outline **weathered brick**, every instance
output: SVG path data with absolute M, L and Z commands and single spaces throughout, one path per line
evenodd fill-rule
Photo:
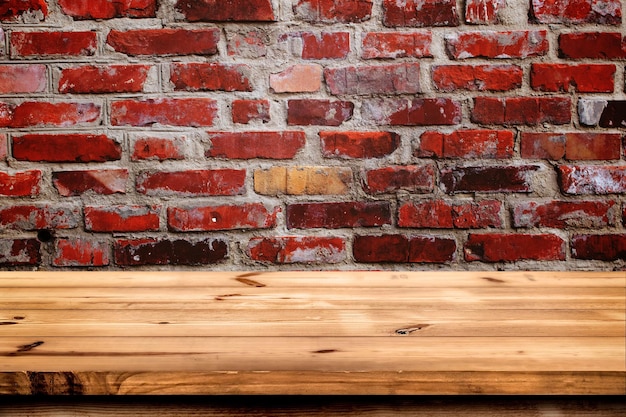
M 521 136 L 521 157 L 526 158 L 549 159 L 556 160 L 564 158 L 570 160 L 613 160 L 620 159 L 622 137 L 620 134 L 588 133 L 575 132 L 567 133 L 545 133 L 523 132 Z
M 130 65 L 119 65 L 97 66 L 90 65 L 67 68 L 62 70 L 58 90 L 61 93 L 92 93 L 96 94 L 103 93 L 130 93 L 143 92 L 148 76 L 148 74 L 152 67 L 148 65 L 132 64 Z
M 456 1 L 452 0 L 383 0 L 383 25 L 393 27 L 420 27 L 443 26 L 459 26 L 459 21 L 456 8 Z
M 571 120 L 571 97 L 506 97 L 502 98 L 494 97 L 476 97 L 474 100 L 474 107 L 472 111 L 472 120 L 477 123 L 486 124 L 490 124 L 525 125 L 532 126 L 545 123 L 560 124 L 568 124 Z
M 0 172 L 0 196 L 5 197 L 32 197 L 38 195 L 41 189 L 42 172 L 39 170 L 29 170 L 25 171 L 12 173 L 4 172 Z
M 572 24 L 576 25 L 589 23 L 613 25 L 617 25 L 622 22 L 621 15 L 621 0 L 532 0 L 532 13 L 537 22 L 547 24 Z
M 419 78 L 420 68 L 419 63 L 401 63 L 399 64 L 394 64 L 371 66 L 354 66 L 335 68 L 327 68 L 324 72 L 325 81 L 332 95 L 405 94 L 413 94 L 421 92 L 420 82 Z
M 185 159 L 188 139 L 184 136 L 168 137 L 144 136 L 140 136 L 131 138 L 131 161 L 152 160 L 181 160 Z
M 417 126 L 440 125 L 454 125 L 461 122 L 462 115 L 460 103 L 454 100 L 446 98 L 416 98 L 412 99 L 398 98 L 373 98 L 363 100 L 361 113 L 364 120 L 373 122 L 379 125 L 396 125 Z
M 160 224 L 159 214 L 160 216 L 161 206 L 135 205 L 111 205 L 107 206 L 87 206 L 84 208 L 85 230 L 96 232 L 127 232 L 158 231 Z
M 157 0 L 57 0 L 61 8 L 62 12 L 78 20 L 95 19 L 107 19 L 127 17 L 132 18 L 141 18 L 156 17 Z
M 323 32 L 319 33 L 311 32 L 298 32 L 282 35 L 279 39 L 280 42 L 287 42 L 297 44 L 291 48 L 296 50 L 292 51 L 304 59 L 310 60 L 333 59 L 343 59 L 347 57 L 350 52 L 350 32 Z
M 319 132 L 320 140 L 321 138 L 322 156 L 329 158 L 336 157 L 349 159 L 352 158 L 381 158 L 392 154 L 398 147 L 400 143 L 400 135 L 393 132 L 362 132 L 348 131 L 344 132 L 336 131 L 323 131 Z
M 209 133 L 209 137 L 211 141 L 211 147 L 206 152 L 207 157 L 225 158 L 234 159 L 251 159 L 255 158 L 276 159 L 292 159 L 304 147 L 306 140 L 305 133 L 301 131 L 296 131 L 274 132 L 262 131 L 264 132 L 221 132 Z
M 296 195 L 338 195 L 347 194 L 352 184 L 352 172 L 350 168 L 340 167 L 274 167 L 267 169 L 258 169 L 254 171 L 254 188 L 256 193 L 264 195 L 277 195 L 281 194 Z
M 175 90 L 192 91 L 252 91 L 253 87 L 250 78 L 250 66 L 242 64 L 200 63 L 172 63 L 171 70 L 170 80 L 173 85 Z
M 69 134 L 31 134 L 19 136 L 13 136 L 12 145 L 13 157 L 18 160 L 40 162 L 102 162 L 120 159 L 122 154 L 121 145 L 113 139 L 103 134 L 98 135 L 86 134 Z
M 107 38 L 107 44 L 118 52 L 133 56 L 148 55 L 213 55 L 218 52 L 217 47 L 220 36 L 220 30 L 216 28 L 197 29 L 193 30 L 180 28 L 172 29 L 142 29 L 123 31 L 111 30 Z
M 13 31 L 10 38 L 11 54 L 12 57 L 23 57 L 40 56 L 45 57 L 92 56 L 96 54 L 97 48 L 97 32 L 25 32 Z
M 126 185 L 128 181 L 129 173 L 127 169 L 101 169 L 97 170 L 87 170 L 63 171 L 53 172 L 52 177 L 53 184 L 61 196 L 77 196 L 91 192 L 97 194 L 108 195 L 126 192 Z
M 41 263 L 40 242 L 35 239 L 0 239 L 0 266 L 23 266 L 38 265 Z
M 572 59 L 622 59 L 626 58 L 626 44 L 623 39 L 622 34 L 618 32 L 576 32 L 572 33 L 564 33 L 559 35 L 559 53 L 560 57 Z
M 408 33 L 392 32 L 368 32 L 363 35 L 362 42 L 362 59 L 372 59 L 399 58 L 408 57 L 415 58 L 432 57 L 431 47 L 432 41 L 432 34 L 428 32 L 412 32 Z
M 558 177 L 558 182 L 562 192 L 566 194 L 585 195 L 600 194 L 598 195 L 611 194 L 622 194 L 626 193 L 626 166 L 594 165 L 561 165 L 557 167 Z
M 137 191 L 143 194 L 164 196 L 168 195 L 191 196 L 220 196 L 239 195 L 245 193 L 245 181 L 246 171 L 234 169 L 214 169 L 210 170 L 161 171 L 156 172 L 148 171 L 141 172 L 137 177 L 136 186 Z
M 577 259 L 598 260 L 607 261 L 626 260 L 626 234 L 606 234 L 604 235 L 574 235 L 572 238 L 572 256 Z
M 0 6 L 0 21 L 9 21 L 14 20 L 23 14 L 28 13 L 41 12 L 44 18 L 47 16 L 48 12 L 47 4 L 45 0 L 5 0 Z
M 224 240 L 214 239 L 192 240 L 177 239 L 173 240 L 163 239 L 146 238 L 142 239 L 119 240 L 114 243 L 114 256 L 116 265 L 125 266 L 166 265 L 206 265 L 218 263 L 226 259 L 228 255 L 228 244 Z
M 419 148 L 415 150 L 415 155 L 419 157 L 452 158 L 462 158 L 473 159 L 471 158 L 495 159 L 512 158 L 514 150 L 515 138 L 513 131 L 503 130 L 458 130 L 448 134 L 441 133 L 438 131 L 426 131 L 421 135 Z
M 277 264 L 293 264 L 297 263 L 314 264 L 331 263 L 329 264 L 340 263 L 346 259 L 345 241 L 341 238 L 337 237 L 312 237 L 286 236 L 284 237 L 262 238 L 254 238 L 250 240 L 247 249 L 247 254 L 252 260 Z
M 616 70 L 615 64 L 581 64 L 575 65 L 544 63 L 533 63 L 531 69 L 531 87 L 535 90 L 541 91 L 556 92 L 562 91 L 567 92 L 571 90 L 583 93 L 603 92 L 612 93 L 614 90 L 614 77 Z
M 276 217 L 280 209 L 276 206 L 270 211 L 262 203 L 249 203 L 238 205 L 228 205 L 210 206 L 197 204 L 173 207 L 168 208 L 167 214 L 169 230 L 177 232 L 202 231 L 229 230 L 242 229 L 264 229 L 276 227 Z
M 263 22 L 275 21 L 275 17 L 271 0 L 229 0 L 225 1 L 213 0 L 177 0 L 175 8 L 183 13 L 186 19 L 191 22 L 224 22 L 228 21 L 243 22 L 252 22 L 254 21 Z
M 179 126 L 212 126 L 217 116 L 217 103 L 214 99 L 197 97 L 198 98 L 167 98 L 136 100 L 120 100 L 111 102 L 111 124 L 115 126 L 149 126 L 156 124 Z
M 472 192 L 514 192 L 527 193 L 532 191 L 531 176 L 539 167 L 531 165 L 522 165 L 520 166 L 488 166 L 460 167 L 446 168 L 441 171 L 441 184 L 444 191 L 449 194 Z
M 296 17 L 306 21 L 318 23 L 353 23 L 366 21 L 370 19 L 372 10 L 372 0 L 298 0 L 293 6 L 293 10 Z
M 332 126 L 339 126 L 344 122 L 349 120 L 353 117 L 354 104 L 349 101 L 345 101 L 318 99 L 292 99 L 287 101 L 287 123 L 290 125 L 309 125 Z
M 419 236 L 409 237 L 402 235 L 384 235 L 380 236 L 355 236 L 353 244 L 353 254 L 356 261 L 363 263 L 386 263 L 390 262 L 397 263 L 445 263 L 453 260 L 456 249 L 456 243 L 453 239 L 430 236 Z
M 565 241 L 561 238 L 552 234 L 529 234 L 500 233 L 496 234 L 470 234 L 464 247 L 465 261 L 500 262 L 514 262 L 522 260 L 534 260 L 538 261 L 565 260 Z
M 461 204 L 457 204 L 452 207 L 453 211 L 453 223 L 455 228 L 464 229 L 471 229 L 492 227 L 497 228 L 501 228 L 505 226 L 500 213 L 502 205 L 501 201 L 493 200 L 483 200 L 483 201 Z
M 287 204 L 286 217 L 287 227 L 290 229 L 298 228 L 302 229 L 315 228 L 324 228 L 329 229 L 363 227 L 376 227 L 391 224 L 391 215 L 390 204 L 387 202 L 360 202 L 353 202 L 311 203 Z
M 9 64 L 0 66 L 0 94 L 33 93 L 42 92 L 46 91 L 47 85 L 47 81 L 46 66 L 39 64 L 19 64 L 13 65 Z
M 267 55 L 267 47 L 270 41 L 266 33 L 261 31 L 251 30 L 252 31 L 233 32 L 227 31 L 227 55 L 243 58 L 251 58 L 251 59 L 263 57 Z
M 6 134 L 2 133 L 0 133 L 0 161 L 5 161 L 8 154 L 8 143 Z
M 79 221 L 81 217 L 80 209 L 72 206 L 63 205 L 39 204 L 30 204 L 26 205 L 16 205 L 0 208 L 0 229 L 34 230 L 47 229 L 72 229 L 78 227 Z
M 534 30 L 532 31 L 505 31 L 501 32 L 491 31 L 478 31 L 456 32 L 445 35 L 446 50 L 452 59 L 485 58 L 503 59 L 516 58 L 525 58 L 545 55 L 548 51 L 547 30 Z
M 89 267 L 108 266 L 110 263 L 110 244 L 106 242 L 77 238 L 59 239 L 55 241 L 55 246 L 54 257 L 52 261 L 53 265 L 59 267 Z
M 500 23 L 501 17 L 500 15 L 502 10 L 506 7 L 506 0 L 466 0 L 465 5 L 465 22 L 471 24 L 491 24 Z
M 62 127 L 82 125 L 93 125 L 100 120 L 101 112 L 101 108 L 98 104 L 86 102 L 82 103 L 70 102 L 41 102 L 27 101 L 16 105 L 4 103 L 0 103 L 0 127 L 9 127 L 18 128 L 36 126 L 45 126 Z
M 448 92 L 459 90 L 480 91 L 507 91 L 520 88 L 523 80 L 523 71 L 521 67 L 517 65 L 436 65 L 432 67 L 432 79 L 435 86 L 438 90 Z
M 234 123 L 247 124 L 256 121 L 266 123 L 271 120 L 270 107 L 270 102 L 266 99 L 251 100 L 242 99 L 240 100 L 233 100 L 232 105 L 232 119 Z
M 398 227 L 425 228 L 450 228 L 466 229 L 496 227 L 503 227 L 503 222 L 500 214 L 501 210 L 501 202 L 494 200 L 485 200 L 477 202 L 463 203 L 454 203 L 441 200 L 431 200 L 422 202 L 407 202 L 402 204 L 398 210 Z
M 371 194 L 375 194 L 390 193 L 400 191 L 405 191 L 413 193 L 429 193 L 434 190 L 435 176 L 434 169 L 432 165 L 417 166 L 413 165 L 407 166 L 389 166 L 365 171 L 365 182 L 364 187 L 365 191 Z
M 296 64 L 284 70 L 279 73 L 271 74 L 269 80 L 271 89 L 276 93 L 313 92 L 319 91 L 321 87 L 322 73 L 322 67 L 317 64 Z
M 532 228 L 537 227 L 570 228 L 599 228 L 615 225 L 615 216 L 612 212 L 615 205 L 615 201 L 550 201 L 544 202 L 530 201 L 515 204 L 512 210 L 513 227 L 520 228 L 518 227 Z

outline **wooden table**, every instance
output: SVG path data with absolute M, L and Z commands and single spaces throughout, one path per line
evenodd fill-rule
M 0 394 L 491 394 L 626 394 L 626 272 L 313 272 L 65 272 L 0 272 Z

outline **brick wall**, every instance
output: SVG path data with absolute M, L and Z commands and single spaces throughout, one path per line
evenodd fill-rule
M 342 269 L 399 268 L 426 269 L 626 269 L 626 100 L 624 78 L 626 47 L 621 0 L 4 0 L 0 10 L 0 268 L 194 268 L 207 269 L 299 268 Z

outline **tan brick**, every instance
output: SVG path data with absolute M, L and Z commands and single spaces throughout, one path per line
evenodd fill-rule
M 305 65 L 294 65 L 277 74 L 270 74 L 270 86 L 275 93 L 294 92 L 314 92 L 319 91 L 321 87 L 322 67 L 317 64 L 309 64 Z
M 255 190 L 258 194 L 271 195 L 283 194 L 296 195 L 319 195 L 346 194 L 352 181 L 352 173 L 349 168 L 337 167 L 273 167 L 268 169 L 262 169 L 254 171 L 254 184 Z

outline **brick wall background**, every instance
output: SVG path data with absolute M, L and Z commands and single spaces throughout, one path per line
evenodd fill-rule
M 6 0 L 0 2 L 0 267 L 55 269 L 70 267 L 113 269 L 131 267 L 221 269 L 300 268 L 341 269 L 395 268 L 418 269 L 626 269 L 626 101 L 624 77 L 626 54 L 623 2 L 614 0 Z

